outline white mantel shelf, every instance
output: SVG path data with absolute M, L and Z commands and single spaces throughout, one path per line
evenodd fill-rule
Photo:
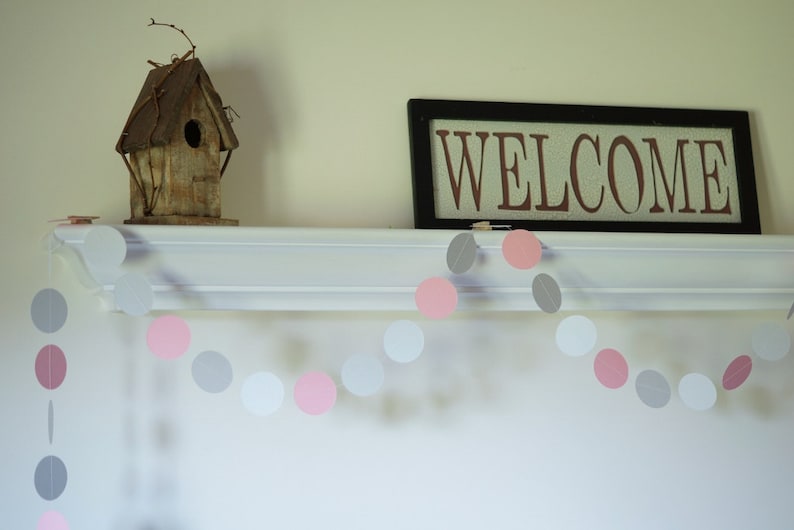
M 794 236 L 535 232 L 544 247 L 541 263 L 529 270 L 517 270 L 506 263 L 500 252 L 504 231 L 475 231 L 479 260 L 467 274 L 452 274 L 445 263 L 448 244 L 459 231 L 434 230 L 223 227 L 114 225 L 127 242 L 127 257 L 120 267 L 99 269 L 86 260 L 83 250 L 86 234 L 97 225 L 59 225 L 53 230 L 51 248 L 77 262 L 76 269 L 86 285 L 95 289 L 111 310 L 116 308 L 113 295 L 115 282 L 125 273 L 136 272 L 146 276 L 155 294 L 154 311 L 196 310 L 288 310 L 311 311 L 343 310 L 416 311 L 414 293 L 421 281 L 434 276 L 448 277 L 458 289 L 458 311 L 539 311 L 530 290 L 534 276 L 542 271 L 554 277 L 562 289 L 562 310 L 665 310 L 688 311 L 735 310 L 788 310 L 794 300 Z

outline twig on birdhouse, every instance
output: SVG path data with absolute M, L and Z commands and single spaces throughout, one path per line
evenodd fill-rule
M 240 118 L 240 115 L 235 111 L 231 105 L 227 105 L 229 106 L 224 106 L 223 109 L 229 122 L 229 123 L 233 123 L 235 121 L 234 117 Z
M 219 173 L 219 179 L 222 178 L 225 172 L 231 157 L 233 151 L 230 149 L 226 151 L 226 156 L 223 163 Z
M 227 119 L 230 123 L 234 123 L 234 115 L 238 118 L 241 116 L 235 111 L 231 105 L 226 106 L 222 107 Z M 220 169 L 220 178 L 222 178 L 229 163 L 232 152 L 231 148 L 227 153 L 221 168 Z
M 191 56 L 195 56 L 195 45 L 183 29 L 179 28 L 172 24 L 158 23 L 151 17 L 149 26 L 163 26 L 171 28 L 182 34 L 192 47 L 180 57 L 173 54 L 170 66 L 159 81 L 152 86 L 152 94 L 144 99 L 130 114 L 116 145 L 116 151 L 120 154 L 135 185 L 143 200 L 144 211 L 149 214 L 153 211 L 160 189 L 154 185 L 153 169 L 150 155 L 150 173 L 152 180 L 152 197 L 147 196 L 144 184 L 136 177 L 131 165 L 123 150 L 122 144 L 130 125 L 140 112 L 151 102 L 155 105 L 156 117 L 147 141 L 147 148 L 151 154 L 151 139 L 159 121 L 159 99 L 163 94 L 161 87 L 172 73 Z M 147 63 L 157 68 L 164 66 L 149 59 Z
M 196 47 L 195 45 L 183 29 L 177 28 L 174 24 L 160 23 L 155 21 L 154 18 L 150 18 L 149 26 L 161 26 L 168 27 L 177 31 L 183 35 L 187 40 L 191 46 L 191 53 L 194 53 Z M 172 59 L 172 62 L 175 62 L 175 59 Z
M 160 118 L 160 113 L 159 98 L 155 87 L 152 87 L 152 94 L 151 98 L 155 109 L 155 117 L 147 139 L 147 147 L 149 167 L 152 191 L 152 197 L 147 209 L 148 209 L 149 213 L 154 210 L 161 186 L 156 186 L 154 178 L 154 171 L 153 158 L 151 153 L 152 143 L 152 138 Z

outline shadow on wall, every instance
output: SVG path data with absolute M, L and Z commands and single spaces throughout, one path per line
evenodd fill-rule
M 424 334 L 424 347 L 418 358 L 405 364 L 389 359 L 383 349 L 383 334 L 395 320 L 406 319 L 413 320 L 412 315 L 377 313 L 336 314 L 296 313 L 286 318 L 276 315 L 245 315 L 248 327 L 266 331 L 271 337 L 270 348 L 262 352 L 276 372 L 291 382 L 307 371 L 323 370 L 339 383 L 338 402 L 336 406 L 351 413 L 353 417 L 377 421 L 382 425 L 396 426 L 422 418 L 445 424 L 459 420 L 475 409 L 497 408 L 547 368 L 543 358 L 550 345 L 531 338 L 530 330 L 521 319 L 510 319 L 498 314 L 479 315 L 474 326 L 471 316 L 456 315 L 442 321 L 415 320 Z M 377 358 L 383 363 L 385 379 L 383 386 L 373 395 L 357 397 L 343 387 L 340 370 L 351 354 L 363 354 Z M 537 349 L 518 345 L 537 344 Z
M 762 234 L 786 233 L 775 226 L 775 221 L 770 214 L 772 210 L 771 205 L 771 195 L 772 191 L 770 188 L 767 175 L 767 170 L 765 162 L 766 156 L 764 148 L 767 144 L 763 134 L 764 130 L 760 123 L 762 119 L 759 112 L 751 112 L 749 117 L 752 142 L 753 162 L 758 199 L 758 205 L 761 222 Z
M 117 334 L 124 339 L 123 359 L 124 365 L 122 384 L 125 400 L 129 404 L 122 412 L 123 444 L 121 499 L 118 510 L 117 521 L 113 526 L 113 530 L 184 530 L 185 515 L 178 506 L 179 486 L 178 454 L 180 429 L 176 379 L 176 367 L 152 357 L 142 356 L 137 346 L 143 323 L 136 326 L 122 325 L 118 327 Z
M 272 63 L 251 63 L 228 61 L 207 69 L 216 89 L 223 99 L 223 104 L 234 109 L 232 126 L 240 144 L 233 154 L 222 181 L 222 216 L 240 219 L 240 225 L 255 226 L 269 226 L 280 225 L 279 220 L 284 218 L 283 204 L 285 203 L 281 157 L 285 128 L 290 122 L 289 116 L 291 105 L 288 96 L 289 92 L 278 85 L 283 78 L 279 67 Z

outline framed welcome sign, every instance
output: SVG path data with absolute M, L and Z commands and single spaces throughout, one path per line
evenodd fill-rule
M 673 109 L 411 99 L 408 104 L 415 219 L 416 228 L 466 228 L 484 222 L 534 230 L 761 233 L 747 111 Z

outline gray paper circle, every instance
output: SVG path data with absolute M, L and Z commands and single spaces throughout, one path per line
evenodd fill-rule
M 658 372 L 653 370 L 645 370 L 637 375 L 635 386 L 639 399 L 648 406 L 654 408 L 660 408 L 665 406 L 669 402 L 671 395 L 671 389 L 669 384 L 664 376 Z
M 153 290 L 147 279 L 143 275 L 136 273 L 128 273 L 117 280 L 114 287 L 114 295 L 117 306 L 125 313 L 132 316 L 141 316 L 146 314 L 152 309 L 154 298 Z
M 467 232 L 459 234 L 451 241 L 447 251 L 447 263 L 451 272 L 455 274 L 461 274 L 467 272 L 473 265 L 476 259 L 477 245 L 473 235 Z
M 50 455 L 42 459 L 37 466 L 34 475 L 34 482 L 37 493 L 45 500 L 53 500 L 59 497 L 65 489 L 67 481 L 67 472 L 66 467 L 61 459 L 55 456 Z
M 547 313 L 555 313 L 560 310 L 562 300 L 560 287 L 554 278 L 547 274 L 541 273 L 534 278 L 532 285 L 532 292 L 536 303 L 541 310 Z
M 52 288 L 46 288 L 41 290 L 35 295 L 31 304 L 31 317 L 34 324 L 40 331 L 47 333 L 52 333 L 59 330 L 64 324 L 66 320 L 68 311 L 66 301 L 60 292 Z
M 233 373 L 232 366 L 228 359 L 220 353 L 213 351 L 205 351 L 196 356 L 192 364 L 191 370 L 193 378 L 196 384 L 203 390 L 210 393 L 218 393 L 227 389 L 233 381 Z

